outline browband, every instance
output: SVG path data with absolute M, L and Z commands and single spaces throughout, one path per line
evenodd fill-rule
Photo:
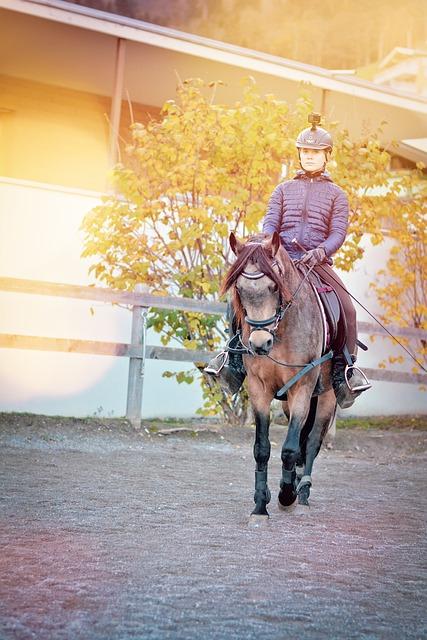
M 240 274 L 244 277 L 248 279 L 253 280 L 259 279 L 266 275 L 262 272 L 257 272 L 251 273 L 244 271 Z M 274 260 L 271 264 L 272 268 L 278 265 L 278 261 Z M 259 244 L 261 243 L 256 243 Z

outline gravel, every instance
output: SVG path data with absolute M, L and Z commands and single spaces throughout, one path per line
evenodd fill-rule
M 382 640 L 427 638 L 426 601 L 426 487 L 427 432 L 410 428 L 382 430 L 339 429 L 332 449 L 323 448 L 314 466 L 311 506 L 280 512 L 275 503 L 280 475 L 280 450 L 286 427 L 273 425 L 269 483 L 273 495 L 268 522 L 258 527 L 248 525 L 254 482 L 252 447 L 253 429 L 237 429 L 194 423 L 154 431 L 148 422 L 138 433 L 124 421 L 81 420 L 10 414 L 0 414 L 1 480 L 0 640 L 82 640 L 127 639 L 219 640 L 286 639 L 294 635 L 300 640 L 347 639 Z

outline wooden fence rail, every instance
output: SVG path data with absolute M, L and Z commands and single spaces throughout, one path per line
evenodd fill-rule
M 208 362 L 214 353 L 204 351 L 146 345 L 146 318 L 149 308 L 173 309 L 210 314 L 221 315 L 225 313 L 227 306 L 223 303 L 202 301 L 186 298 L 157 296 L 141 292 L 126 292 L 91 286 L 80 286 L 4 277 L 0 277 L 0 291 L 62 297 L 128 305 L 132 307 L 132 334 L 130 343 L 120 343 L 46 337 L 0 333 L 0 348 L 11 348 L 129 357 L 129 370 L 126 417 L 134 424 L 139 424 L 141 419 L 141 408 L 144 372 L 146 358 L 152 359 L 187 362 Z M 427 385 L 427 375 L 379 369 L 364 369 L 367 375 L 371 380 Z M 388 329 L 397 336 L 427 340 L 427 331 L 388 325 Z M 378 325 L 365 322 L 358 322 L 358 333 L 387 336 L 386 332 Z

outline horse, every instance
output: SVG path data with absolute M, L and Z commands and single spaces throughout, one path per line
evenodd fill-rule
M 256 464 L 254 501 L 255 505 L 250 517 L 251 521 L 268 518 L 267 504 L 272 500 L 267 478 L 271 446 L 269 440 L 270 406 L 275 397 L 281 399 L 284 412 L 288 419 L 288 428 L 281 452 L 282 470 L 278 500 L 279 507 L 287 509 L 297 503 L 308 506 L 312 480 L 311 476 L 314 461 L 320 449 L 324 437 L 335 418 L 337 403 L 331 382 L 332 352 L 324 353 L 324 331 L 321 311 L 316 294 L 308 280 L 308 271 L 299 270 L 281 244 L 279 235 L 276 231 L 273 235 L 261 234 L 251 236 L 244 242 L 240 242 L 232 232 L 229 238 L 230 246 L 237 259 L 226 274 L 222 287 L 222 294 L 229 292 L 237 326 L 238 345 L 234 350 L 242 353 L 247 375 L 248 392 L 254 415 L 256 428 L 253 452 Z M 231 339 L 229 346 L 237 343 Z

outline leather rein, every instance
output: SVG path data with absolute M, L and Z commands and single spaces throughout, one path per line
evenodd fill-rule
M 284 303 L 281 301 L 275 315 L 265 320 L 253 320 L 245 315 L 245 321 L 251 328 L 251 332 L 259 330 L 263 330 L 268 331 L 274 338 L 280 322 L 297 297 L 305 281 L 307 281 L 310 274 L 314 267 L 309 267 L 289 300 Z M 331 350 L 319 358 L 315 359 L 308 363 L 289 363 L 278 361 L 268 354 L 266 357 L 272 360 L 278 365 L 291 368 L 298 368 L 301 370 L 291 378 L 276 394 L 276 398 L 285 398 L 288 390 L 300 379 L 307 373 L 314 368 L 333 358 L 333 351 Z M 242 341 L 241 333 L 239 329 L 236 334 L 229 340 L 226 348 L 229 352 L 244 355 L 256 356 L 252 349 Z M 246 278 L 252 280 L 256 280 L 267 275 L 261 271 L 252 273 L 244 271 L 240 274 Z M 280 275 L 282 275 L 282 270 L 277 260 L 272 261 L 272 267 L 278 266 Z M 236 345 L 232 346 L 233 341 L 236 341 Z M 273 327 L 269 328 L 271 324 Z

